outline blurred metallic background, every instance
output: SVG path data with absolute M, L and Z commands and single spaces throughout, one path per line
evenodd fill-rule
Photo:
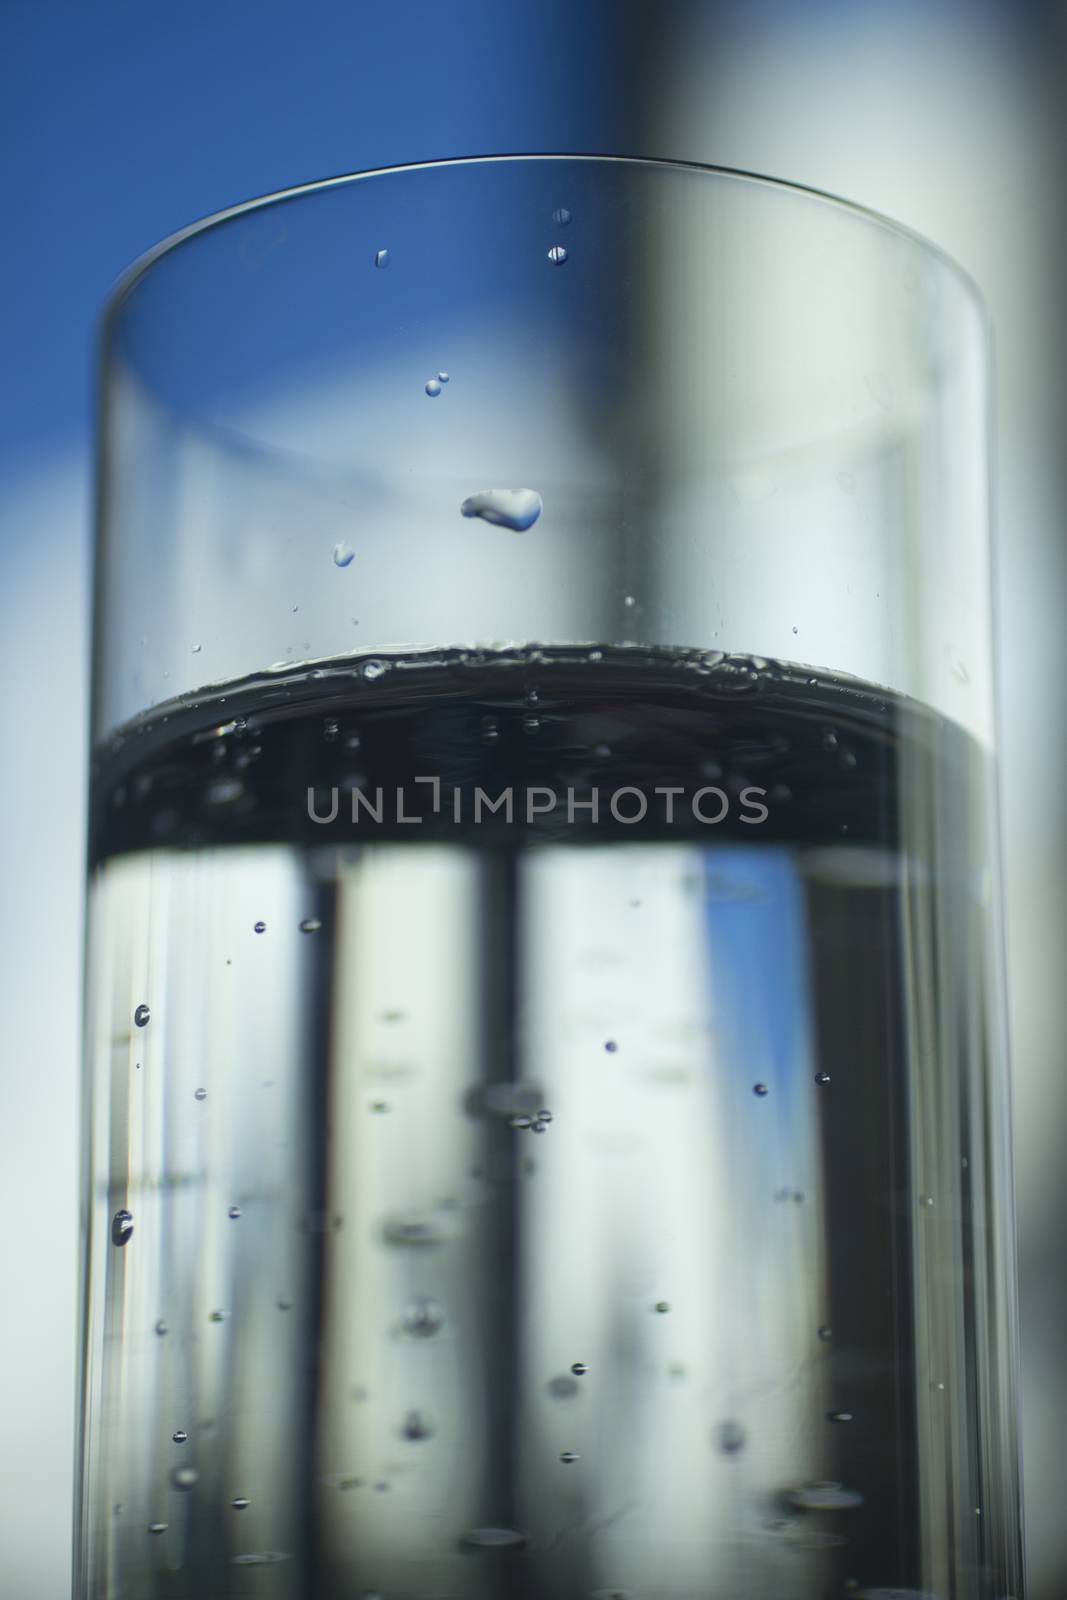
M 246 0 L 146 7 L 128 0 L 0 0 L 0 176 L 9 228 L 0 273 L 5 383 L 0 388 L 0 629 L 4 643 L 2 876 L 6 933 L 0 981 L 6 1055 L 0 1086 L 3 1313 L 0 1317 L 0 1413 L 4 1420 L 4 1494 L 0 1502 L 0 1591 L 23 1600 L 58 1600 L 69 1592 L 68 1540 L 74 1387 L 76 1106 L 87 632 L 91 320 L 112 279 L 130 258 L 175 227 L 238 199 L 336 172 L 452 154 L 569 149 L 678 157 L 744 168 L 828 189 L 883 211 L 927 234 L 959 259 L 984 288 L 997 333 L 1001 716 L 1022 1310 L 1024 1455 L 1032 1600 L 1059 1600 L 1067 1590 L 1067 1521 L 1061 1513 L 1060 1442 L 1066 1432 L 1067 1172 L 1060 1151 L 1067 1099 L 1060 1049 L 1067 901 L 1062 755 L 1067 473 L 1062 447 L 1067 398 L 1059 285 L 1067 257 L 1067 13 L 1061 5 L 1000 0 L 583 0 L 458 0 L 454 3 Z

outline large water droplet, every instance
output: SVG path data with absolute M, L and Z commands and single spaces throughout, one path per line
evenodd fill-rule
M 348 567 L 354 560 L 354 549 L 344 540 L 335 545 L 333 553 L 333 563 L 340 568 Z
M 439 1332 L 444 1323 L 444 1313 L 442 1307 L 435 1301 L 426 1297 L 419 1297 L 410 1304 L 404 1315 L 403 1325 L 406 1332 L 411 1336 L 422 1339 L 432 1337 Z
M 479 491 L 464 500 L 460 509 L 463 516 L 469 518 L 477 517 L 487 522 L 518 532 L 525 532 L 537 521 L 543 510 L 542 498 L 538 492 L 528 488 L 490 489 Z
M 480 1527 L 468 1530 L 462 1536 L 462 1543 L 474 1548 L 485 1549 L 519 1548 L 527 1543 L 527 1536 L 517 1530 L 500 1527 Z
M 113 1244 L 120 1247 L 127 1245 L 134 1230 L 134 1225 L 132 1215 L 128 1210 L 120 1209 L 114 1215 L 111 1226 L 111 1239 Z
M 566 248 L 561 245 L 554 245 L 548 250 L 547 255 L 548 260 L 554 265 L 561 265 L 567 261 L 568 255 Z
M 861 1493 L 843 1488 L 838 1482 L 818 1482 L 786 1491 L 784 1498 L 795 1509 L 819 1512 L 838 1511 L 860 1507 L 864 1502 L 864 1497 Z
M 383 248 L 376 251 L 374 258 L 374 264 L 377 269 L 385 269 L 389 263 L 389 252 L 388 248 Z
M 150 1019 L 150 1010 L 147 1004 L 139 1004 L 135 1010 L 133 1016 L 135 1026 L 142 1028 L 146 1026 Z

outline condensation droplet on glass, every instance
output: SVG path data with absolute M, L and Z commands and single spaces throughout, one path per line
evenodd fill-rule
M 562 206 L 555 209 L 552 213 L 552 221 L 559 226 L 564 226 L 570 223 L 572 214 L 568 208 Z
M 346 568 L 353 562 L 355 551 L 345 540 L 336 544 L 333 551 L 333 563 L 340 568 Z
M 157 1536 L 166 1532 L 169 1524 L 160 1522 L 161 1523 L 153 1523 L 149 1525 L 147 1530 L 150 1535 Z
M 832 1328 L 828 1325 L 821 1325 L 817 1331 L 817 1335 L 820 1340 L 826 1342 L 830 1341 L 833 1337 Z
M 542 1108 L 537 1114 L 537 1120 L 545 1124 L 553 1122 L 553 1114 L 549 1109 Z
M 125 1209 L 120 1209 L 114 1215 L 111 1225 L 111 1239 L 113 1244 L 120 1247 L 127 1245 L 134 1230 L 134 1225 L 131 1213 Z
M 321 920 L 317 918 L 312 917 L 303 919 L 299 925 L 299 931 L 305 934 L 311 934 L 320 930 L 322 926 Z
M 222 1323 L 226 1317 L 226 1313 L 219 1309 L 215 1309 L 209 1315 L 209 1320 L 214 1323 Z
M 531 1128 L 533 1124 L 533 1120 L 530 1116 L 523 1114 L 519 1114 L 509 1119 L 509 1124 L 512 1128 L 520 1130 L 526 1130 Z
M 533 1121 L 530 1131 L 536 1134 L 542 1134 L 547 1132 L 547 1123 L 539 1119 Z
M 554 265 L 561 265 L 567 261 L 568 255 L 566 248 L 561 245 L 554 245 L 548 250 L 547 255 L 548 261 Z
M 827 1420 L 832 1423 L 837 1424 L 845 1424 L 853 1422 L 853 1413 L 843 1410 L 841 1411 L 834 1411 L 827 1413 Z
M 817 1085 L 824 1086 L 829 1085 L 831 1081 L 831 1076 L 829 1072 L 821 1071 L 814 1075 L 814 1080 Z
M 617 1041 L 613 1040 L 605 1041 L 604 1048 L 607 1053 L 611 1054 L 616 1053 L 619 1047 Z
M 292 1297 L 283 1294 L 278 1296 L 276 1300 L 276 1305 L 279 1310 L 284 1311 L 288 1311 L 292 1309 L 294 1304 Z
M 578 1461 L 580 1458 L 578 1453 L 571 1451 L 562 1451 L 559 1457 L 560 1462 L 564 1464 L 572 1464 Z
M 442 385 L 447 384 L 450 380 L 450 374 L 446 371 L 439 371 L 436 375 L 437 381 Z
M 207 1089 L 199 1086 L 194 1092 L 194 1098 L 198 1101 L 204 1101 L 207 1097 Z
M 150 1019 L 150 1010 L 147 1004 L 140 1004 L 136 1008 L 133 1014 L 133 1020 L 136 1027 L 141 1028 L 146 1026 Z
M 171 1475 L 171 1482 L 175 1488 L 185 1491 L 191 1490 L 196 1484 L 198 1480 L 198 1474 L 196 1468 L 189 1466 L 175 1468 Z
M 417 1410 L 408 1412 L 404 1419 L 401 1432 L 404 1438 L 410 1441 L 416 1442 L 432 1437 L 435 1430 L 429 1418 Z
M 201 652 L 202 648 L 201 643 L 195 643 L 191 648 L 191 653 L 196 654 Z
M 438 378 L 434 377 L 426 381 L 424 386 L 425 392 L 429 397 L 436 397 L 440 395 L 442 388 L 442 384 Z
M 404 1315 L 403 1324 L 405 1332 L 414 1337 L 422 1339 L 435 1336 L 444 1325 L 444 1312 L 439 1303 L 427 1297 L 419 1297 L 409 1305 Z
M 385 269 L 389 264 L 389 252 L 388 248 L 383 248 L 376 251 L 374 258 L 374 264 L 377 269 Z
M 374 682 L 380 680 L 385 674 L 387 670 L 385 663 L 375 659 L 365 662 L 361 668 L 361 675 L 365 682 Z
M 172 1439 L 175 1444 L 183 1444 L 187 1442 L 188 1436 L 187 1432 L 181 1429 L 177 1429 L 172 1434 Z
M 241 1215 L 241 1209 L 236 1205 L 231 1205 L 228 1211 L 228 1215 L 231 1220 L 237 1220 Z
M 789 1505 L 798 1510 L 817 1512 L 841 1511 L 858 1508 L 864 1504 L 864 1497 L 862 1493 L 844 1488 L 840 1483 L 827 1481 L 807 1484 L 786 1491 L 784 1498 Z
M 758 1098 L 766 1097 L 769 1093 L 768 1086 L 762 1082 L 757 1082 L 753 1087 L 753 1092 Z
M 670 1303 L 662 1300 L 655 1303 L 654 1310 L 660 1314 L 666 1314 L 671 1310 Z
M 157 1336 L 165 1336 L 168 1332 L 168 1327 L 165 1321 L 161 1319 L 155 1323 L 154 1330 Z
M 231 1505 L 234 1510 L 243 1510 L 248 1508 L 250 1502 L 246 1497 L 238 1496 L 231 1499 Z
M 256 921 L 253 926 L 253 931 L 257 934 L 263 934 L 266 930 L 266 923 L 263 921 Z
M 587 1374 L 589 1370 L 588 1364 L 582 1362 L 576 1362 L 571 1365 L 570 1371 L 576 1376 L 583 1376 Z
M 525 532 L 537 521 L 543 510 L 542 496 L 531 488 L 511 488 L 507 489 L 488 489 L 476 492 L 463 501 L 459 510 L 465 518 L 475 518 L 517 532 Z
M 517 1548 L 527 1544 L 527 1535 L 513 1529 L 500 1527 L 478 1527 L 466 1531 L 462 1536 L 462 1544 L 479 1549 L 496 1549 Z

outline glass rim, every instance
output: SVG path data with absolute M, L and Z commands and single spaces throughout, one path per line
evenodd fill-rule
M 106 345 L 108 334 L 127 297 L 153 267 L 189 241 L 250 213 L 308 195 L 355 184 L 368 179 L 413 172 L 504 163 L 541 162 L 584 162 L 700 173 L 799 196 L 833 208 L 856 221 L 866 223 L 916 247 L 946 268 L 974 305 L 985 324 L 989 324 L 984 294 L 973 276 L 951 254 L 926 235 L 872 207 L 815 186 L 742 169 L 684 159 L 599 153 L 558 151 L 500 153 L 436 158 L 358 170 L 293 185 L 241 201 L 194 220 L 169 234 L 140 254 L 121 272 L 102 302 L 97 318 L 101 346 Z

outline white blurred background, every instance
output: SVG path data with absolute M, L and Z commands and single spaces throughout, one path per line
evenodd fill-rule
M 5 1492 L 0 1502 L 0 1591 L 25 1600 L 57 1600 L 69 1592 L 68 1530 L 73 1439 L 79 968 L 87 646 L 91 332 L 94 309 L 124 262 L 171 229 L 239 198 L 340 171 L 453 154 L 570 149 L 677 157 L 743 168 L 824 188 L 885 212 L 937 240 L 977 278 L 991 309 L 997 340 L 999 633 L 1009 979 L 1013 1034 L 1023 1356 L 1024 1465 L 1032 1600 L 1058 1600 L 1067 1589 L 1067 1528 L 1060 1504 L 1060 1443 L 1067 1421 L 1065 1228 L 1067 1179 L 1060 1152 L 1067 1102 L 1060 993 L 1067 934 L 1067 838 L 1062 824 L 1063 610 L 1067 594 L 1063 433 L 1067 399 L 1059 286 L 1065 263 L 1067 21 L 1060 6 L 993 0 L 830 0 L 826 2 L 677 0 L 424 4 L 260 3 L 139 7 L 125 1 L 3 0 L 0 4 L 0 163 L 9 229 L 0 302 L 6 383 L 0 396 L 0 616 L 5 650 L 2 863 L 6 932 L 0 982 L 6 1056 L 0 1091 L 5 1156 L 0 1171 L 5 1293 L 0 1328 L 0 1413 L 5 1419 Z

